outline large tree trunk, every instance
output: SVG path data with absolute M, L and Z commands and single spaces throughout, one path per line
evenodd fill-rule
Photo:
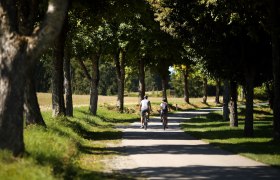
M 189 104 L 190 103 L 189 98 L 188 82 L 189 71 L 188 68 L 186 68 L 183 73 L 184 79 L 184 101 Z
M 279 55 L 280 50 L 279 29 L 280 29 L 279 18 L 279 0 L 272 0 L 270 13 L 271 11 L 271 20 L 272 28 L 271 32 L 272 48 L 273 71 L 274 85 L 273 107 L 273 113 L 274 117 L 273 121 L 274 135 L 274 139 L 276 140 L 280 140 L 280 70 L 279 72 L 280 66 L 280 53 Z
M 216 93 L 215 102 L 216 104 L 220 104 L 220 98 L 219 100 L 220 92 L 220 84 L 221 84 L 219 79 L 217 79 L 216 82 Z
M 64 22 L 64 26 L 58 38 L 56 39 L 53 51 L 53 59 L 52 64 L 53 68 L 52 77 L 52 108 L 53 112 L 52 115 L 53 117 L 62 116 L 66 115 L 65 111 L 64 96 L 64 74 L 63 76 L 64 52 L 66 34 L 65 30 L 66 28 Z
M 39 105 L 36 93 L 36 89 L 34 76 L 35 70 L 35 63 L 27 69 L 26 82 L 24 101 L 24 111 L 27 125 L 32 124 L 38 124 L 46 127 L 46 125 L 41 114 Z M 19 23 L 19 33 L 22 34 L 27 35 L 31 35 L 32 33 L 35 21 L 38 11 L 38 0 L 34 0 L 29 2 L 31 3 L 27 5 L 26 1 L 20 1 L 18 2 L 19 14 L 20 18 L 21 16 L 21 20 Z
M 253 104 L 254 86 L 254 82 L 255 70 L 253 69 L 248 69 L 245 71 L 246 87 L 245 85 L 246 91 L 246 105 L 245 122 L 244 131 L 244 135 L 248 137 L 252 137 L 254 135 L 253 122 Z
M 65 102 L 66 108 L 66 116 L 68 116 L 72 117 L 73 115 L 73 106 L 72 91 L 71 74 L 70 56 L 70 44 L 67 44 L 65 48 L 64 66 L 64 80 L 65 96 L 66 104 Z
M 233 81 L 230 81 L 230 91 L 231 95 L 230 102 L 230 126 L 233 127 L 238 127 L 238 121 L 237 104 L 237 83 Z
M 27 43 L 23 41 L 19 41 L 19 37 L 13 33 L 5 34 L 0 33 L 1 42 L 5 42 L 5 52 L 1 46 L 0 51 L 0 92 L 0 145 L 0 149 L 7 149 L 12 151 L 14 155 L 20 155 L 24 152 L 23 131 L 23 109 L 25 80 L 25 71 L 26 61 L 25 57 L 26 55 L 25 51 Z M 3 13 L 0 5 L 0 16 L 2 17 Z
M 207 79 L 205 76 L 203 79 L 203 103 L 205 103 L 206 105 L 207 101 Z
M 223 100 L 223 120 L 228 121 L 229 119 L 229 114 L 230 114 L 228 105 L 230 100 L 230 87 L 229 87 L 230 85 L 228 80 L 224 80 L 224 85 Z
M 100 54 L 94 54 L 92 60 L 92 74 L 91 83 L 90 100 L 90 111 L 92 115 L 96 115 L 97 111 L 98 103 L 98 86 L 100 77 L 99 76 L 99 64 Z
M 117 106 L 120 112 L 122 113 L 124 109 L 124 89 L 125 71 L 125 51 L 122 49 L 120 49 L 116 55 L 114 59 L 115 61 L 117 75 L 118 91 L 117 102 Z
M 35 74 L 34 72 L 35 68 L 33 67 L 31 67 L 27 73 L 26 84 L 25 89 L 25 93 L 24 99 L 25 101 L 24 106 L 26 122 L 27 125 L 32 124 L 37 124 L 46 127 L 46 125 L 41 114 L 39 105 L 37 97 L 36 90 L 34 75 Z
M 145 93 L 145 75 L 144 60 L 145 59 L 141 58 L 139 60 L 139 66 L 138 64 L 139 70 L 139 104 L 140 102 L 144 97 Z
M 5 0 L 1 0 L 0 7 L 0 15 L 1 19 L 0 24 L 0 47 L 0 102 L 0 149 L 6 149 L 12 151 L 14 155 L 20 155 L 24 152 L 23 131 L 23 110 L 24 94 L 26 71 L 29 66 L 33 66 L 34 62 L 37 60 L 45 49 L 58 34 L 60 30 L 65 14 L 68 1 L 50 0 L 47 14 L 44 22 L 41 27 L 31 35 L 26 34 L 20 37 L 17 23 L 21 22 L 16 15 L 18 6 L 15 1 Z M 23 4 L 28 6 L 29 4 Z
M 162 84 L 162 98 L 167 100 L 167 76 L 168 75 L 164 74 L 162 76 L 162 82 L 161 80 Z

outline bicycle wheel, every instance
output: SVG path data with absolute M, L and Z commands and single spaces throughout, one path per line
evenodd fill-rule
M 148 124 L 147 119 L 147 115 L 145 115 L 144 118 L 144 129 L 147 130 Z
M 167 125 L 167 121 L 166 117 L 167 119 L 166 115 L 163 115 L 163 123 L 162 121 L 163 125 L 163 129 L 165 130 Z

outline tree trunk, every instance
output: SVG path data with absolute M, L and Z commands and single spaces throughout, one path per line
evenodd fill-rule
M 241 99 L 243 102 L 245 98 L 246 100 L 246 87 L 242 85 L 241 90 Z
M 0 33 L 1 42 L 5 42 L 5 52 L 1 46 L 0 51 L 0 91 L 0 144 L 0 149 L 7 149 L 13 152 L 14 155 L 20 155 L 24 152 L 23 131 L 23 111 L 25 79 L 25 71 L 26 61 L 25 56 L 26 42 L 19 41 L 19 37 L 12 33 L 8 34 Z M 0 7 L 0 16 L 3 17 L 3 12 L 1 12 L 1 5 Z
M 65 22 L 62 30 L 58 38 L 56 39 L 53 51 L 53 60 L 52 64 L 53 68 L 52 79 L 52 109 L 53 111 L 52 116 L 55 117 L 60 116 L 64 116 L 65 114 L 64 94 L 63 90 L 64 88 L 63 63 L 64 59 L 64 55 L 65 37 L 66 39 L 65 30 Z
M 188 69 L 186 68 L 183 73 L 184 79 L 184 101 L 189 104 L 190 103 L 189 98 L 188 82 L 188 78 L 189 74 Z
M 244 135 L 247 137 L 251 137 L 254 135 L 253 122 L 253 104 L 254 86 L 254 82 L 255 70 L 253 69 L 248 69 L 245 71 L 246 87 L 245 85 L 246 91 L 246 109 L 245 118 Z
M 230 114 L 228 105 L 230 100 L 230 94 L 229 90 L 230 92 L 229 82 L 228 80 L 224 80 L 224 85 L 223 100 L 223 120 L 228 121 L 229 119 L 229 114 Z
M 96 115 L 97 111 L 98 103 L 98 92 L 99 76 L 99 64 L 100 54 L 94 54 L 92 60 L 92 74 L 91 83 L 90 100 L 90 111 L 92 115 Z
M 27 69 L 30 65 L 32 67 L 36 60 L 38 60 L 40 56 L 49 44 L 55 39 L 59 32 L 64 18 L 68 1 L 50 0 L 48 9 L 44 23 L 36 31 L 22 30 L 26 32 L 34 32 L 32 35 L 26 34 L 22 36 L 19 35 L 18 23 L 22 22 L 24 21 L 19 20 L 16 12 L 18 7 L 23 4 L 17 5 L 15 1 L 5 0 L 1 0 L 0 7 L 0 15 L 1 19 L 0 28 L 0 41 L 5 42 L 5 46 L 0 44 L 0 99 L 0 149 L 6 149 L 12 151 L 14 155 L 20 155 L 24 153 L 23 130 L 23 110 L 24 96 L 25 80 Z M 22 12 L 18 12 L 19 16 Z M 24 5 L 30 5 L 29 3 Z
M 24 97 L 24 102 L 25 100 L 24 106 L 26 122 L 27 125 L 32 124 L 37 124 L 46 127 L 46 125 L 41 114 L 39 105 L 37 97 L 36 90 L 34 75 L 35 74 L 34 72 L 35 68 L 33 67 L 31 67 L 27 73 L 26 83 Z
M 268 97 L 269 105 L 270 109 L 273 110 L 273 100 L 274 92 L 274 88 L 271 88 L 271 83 L 272 82 L 266 82 L 265 84 L 266 88 L 266 92 Z M 272 84 L 273 87 L 275 85 L 273 84 Z
M 124 107 L 124 88 L 125 70 L 125 51 L 122 49 L 120 49 L 116 55 L 114 59 L 115 61 L 116 68 L 117 74 L 118 92 L 117 102 L 117 106 L 120 112 L 123 113 Z
M 274 137 L 275 140 L 280 140 L 280 70 L 279 72 L 280 66 L 280 53 L 279 55 L 280 49 L 279 30 L 280 26 L 279 21 L 279 1 L 277 0 L 272 0 L 271 7 L 271 20 L 272 28 L 271 32 L 272 48 L 272 58 L 274 85 L 273 106 L 273 113 L 274 117 L 273 121 Z
M 203 103 L 205 103 L 206 105 L 207 101 L 207 78 L 204 77 L 203 80 Z
M 238 127 L 238 121 L 237 104 L 237 83 L 233 81 L 230 81 L 230 92 L 231 96 L 230 101 L 230 126 L 233 127 Z
M 35 63 L 31 65 L 33 66 L 28 67 L 27 71 L 26 80 L 26 85 L 24 95 L 24 111 L 26 122 L 27 125 L 32 124 L 38 124 L 46 127 L 46 125 L 41 114 L 39 105 L 36 93 L 36 89 L 34 76 L 35 68 Z M 19 17 L 21 17 L 21 19 L 18 23 L 18 30 L 20 34 L 30 36 L 32 33 L 35 21 L 38 11 L 38 0 L 34 0 L 29 2 L 29 4 L 24 1 L 19 1 L 17 5 L 18 5 L 18 9 Z
M 90 75 L 88 70 L 82 60 L 78 60 L 83 70 L 86 77 L 90 82 L 90 105 L 89 109 L 92 115 L 96 115 L 98 106 L 98 86 L 100 78 L 99 71 L 99 62 L 101 54 L 101 53 L 97 52 L 99 53 L 93 54 L 92 59 L 92 78 Z
M 66 116 L 68 116 L 72 117 L 73 115 L 73 106 L 72 91 L 71 74 L 70 56 L 70 44 L 67 44 L 65 48 L 64 66 L 64 80 L 65 96 L 66 104 L 65 102 L 66 107 L 65 112 L 66 110 Z
M 220 81 L 218 78 L 216 81 L 216 93 L 215 102 L 216 104 L 220 104 L 220 98 L 219 100 L 220 90 Z
M 163 74 L 162 77 L 162 98 L 167 100 L 167 91 L 166 93 L 167 89 L 167 78 L 166 74 Z
M 145 75 L 144 60 L 145 59 L 141 58 L 139 60 L 139 67 L 138 65 L 139 69 L 139 104 L 140 102 L 144 97 L 145 93 Z

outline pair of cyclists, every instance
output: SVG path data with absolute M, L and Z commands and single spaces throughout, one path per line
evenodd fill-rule
M 148 97 L 149 96 L 145 95 L 143 100 L 140 102 L 140 106 L 141 124 L 140 128 L 144 128 L 144 118 L 143 118 L 146 112 L 147 114 L 148 112 L 148 118 L 149 120 L 150 112 L 151 110 L 152 112 L 151 104 L 149 100 L 148 101 Z M 166 118 L 167 123 L 168 122 L 167 118 L 168 108 L 167 100 L 165 98 L 161 101 L 163 102 L 160 104 L 161 111 L 160 109 L 161 120 L 163 116 L 164 114 Z

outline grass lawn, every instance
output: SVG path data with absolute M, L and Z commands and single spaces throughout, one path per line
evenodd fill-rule
M 280 169 L 280 142 L 273 141 L 272 136 L 273 127 L 272 126 L 272 114 L 271 110 L 267 107 L 258 107 L 254 109 L 254 138 L 247 138 L 243 136 L 243 134 L 245 114 L 244 109 L 239 110 L 239 127 L 229 127 L 229 122 L 222 121 L 222 116 L 221 112 L 212 113 L 205 116 L 200 116 L 186 121 L 181 125 L 184 131 L 192 135 L 193 136 L 209 142 L 209 143 L 227 150 L 250 158 L 260 162 L 274 166 Z
M 0 179 L 6 180 L 23 179 L 29 180 L 38 179 L 106 179 L 131 179 L 131 177 L 114 173 L 106 170 L 105 162 L 119 152 L 111 145 L 118 143 L 121 138 L 121 133 L 114 128 L 116 124 L 125 124 L 136 120 L 139 116 L 135 114 L 122 114 L 112 111 L 109 112 L 106 108 L 99 108 L 97 117 L 94 117 L 89 114 L 87 107 L 75 108 L 74 118 L 62 118 L 52 119 L 50 110 L 42 113 L 47 125 L 47 129 L 37 126 L 31 126 L 25 127 L 24 134 L 24 139 L 26 151 L 23 158 L 15 158 L 9 153 L 4 151 L 0 151 Z

